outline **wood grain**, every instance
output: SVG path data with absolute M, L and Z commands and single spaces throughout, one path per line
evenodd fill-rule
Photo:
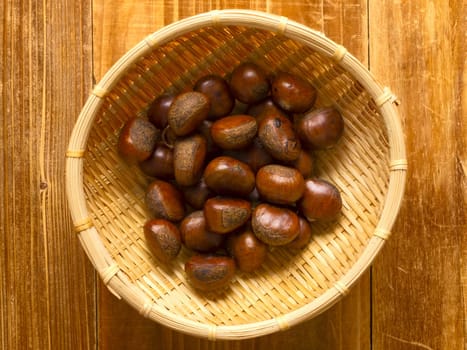
M 228 2 L 228 6 L 201 1 L 178 1 L 144 0 L 137 3 L 129 0 L 122 0 L 110 2 L 103 0 L 95 0 L 93 7 L 94 45 L 94 74 L 98 81 L 117 59 L 144 37 L 165 25 L 197 13 L 223 7 L 246 8 L 274 12 L 324 32 L 332 39 L 344 45 L 365 64 L 368 60 L 367 23 L 366 13 L 367 7 L 366 1 L 327 1 L 308 3 L 297 1 L 285 3 L 281 1 L 238 1 Z M 366 274 L 347 298 L 319 317 L 296 327 L 286 332 L 251 340 L 230 342 L 220 341 L 215 343 L 190 336 L 183 335 L 144 319 L 124 303 L 117 301 L 103 286 L 99 295 L 99 321 L 98 338 L 101 349 L 163 349 L 167 348 L 210 349 L 214 347 L 222 349 L 282 349 L 288 347 L 295 349 L 370 349 L 370 274 Z
M 0 213 L 1 238 L 0 243 L 0 320 L 1 324 L 0 345 L 2 349 L 80 349 L 95 348 L 95 279 L 93 270 L 74 236 L 64 194 L 64 155 L 71 130 L 91 85 L 91 1 L 70 1 L 52 2 L 45 1 L 0 1 L 1 42 L 0 47 L 1 66 L 0 77 L 1 100 L 0 167 L 1 174 L 0 189 L 1 208 Z
M 410 1 L 324 0 L 304 1 L 212 0 L 208 1 L 116 0 L 51 1 L 47 0 L 0 0 L 0 92 L 0 173 L 0 349 L 266 349 L 430 349 L 466 349 L 467 281 L 467 167 L 466 8 L 465 1 Z M 344 46 L 371 69 L 381 82 L 391 87 L 401 100 L 400 110 L 406 131 L 409 165 L 407 192 L 401 212 L 390 239 L 375 263 L 371 277 L 368 272 L 346 298 L 322 315 L 283 333 L 240 342 L 210 342 L 178 333 L 144 319 L 126 304 L 117 300 L 102 286 L 73 233 L 64 193 L 64 155 L 72 128 L 92 86 L 92 78 L 98 80 L 119 57 L 148 34 L 176 20 L 210 9 L 231 7 L 255 9 L 280 14 L 319 30 Z
M 409 166 L 407 190 L 403 207 L 391 238 L 373 268 L 373 349 L 464 349 L 466 344 L 465 266 L 467 221 L 466 192 L 466 141 L 467 129 L 465 89 L 466 15 L 465 1 L 439 2 L 404 2 L 382 1 L 377 3 L 370 2 L 370 55 L 371 71 L 394 90 L 402 99 L 400 110 L 405 124 Z

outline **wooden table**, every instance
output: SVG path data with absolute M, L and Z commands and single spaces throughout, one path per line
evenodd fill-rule
M 255 1 L 71 0 L 2 0 L 0 4 L 1 41 L 0 100 L 1 131 L 0 136 L 0 233 L 0 320 L 1 324 L 0 343 L 2 349 L 198 349 L 444 349 L 462 349 L 466 348 L 467 250 L 467 171 L 466 6 L 463 0 L 444 1 L 334 0 Z M 401 100 L 400 112 L 406 132 L 409 167 L 406 196 L 391 238 L 371 269 L 342 301 L 320 316 L 286 332 L 241 342 L 211 342 L 180 334 L 142 318 L 132 309 L 114 298 L 101 284 L 73 232 L 64 192 L 65 151 L 73 125 L 93 85 L 120 56 L 148 34 L 171 22 L 200 12 L 228 7 L 257 9 L 283 15 L 321 31 L 335 41 L 343 45 L 366 65 L 382 83 L 391 87 Z

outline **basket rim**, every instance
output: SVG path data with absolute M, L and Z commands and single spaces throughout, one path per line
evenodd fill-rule
M 399 104 L 397 98 L 388 88 L 379 84 L 366 67 L 343 47 L 319 32 L 286 17 L 260 11 L 232 9 L 225 9 L 206 12 L 171 23 L 146 37 L 119 59 L 106 73 L 90 94 L 73 129 L 66 154 L 66 193 L 74 228 L 87 255 L 109 290 L 118 298 L 122 298 L 144 316 L 175 330 L 188 334 L 209 339 L 243 339 L 255 337 L 286 329 L 322 313 L 348 293 L 350 289 L 371 264 L 389 237 L 400 208 L 405 188 L 407 165 L 404 136 L 399 114 L 394 106 Z M 238 325 L 209 325 L 181 317 L 160 307 L 138 289 L 119 268 L 105 247 L 88 213 L 83 184 L 83 159 L 89 134 L 95 117 L 100 108 L 105 97 L 120 78 L 131 65 L 154 48 L 190 31 L 213 25 L 231 25 L 252 27 L 277 33 L 310 47 L 323 55 L 331 58 L 354 77 L 372 97 L 386 125 L 389 144 L 390 171 L 388 189 L 379 220 L 372 237 L 355 263 L 334 286 L 309 303 L 295 310 L 272 319 Z

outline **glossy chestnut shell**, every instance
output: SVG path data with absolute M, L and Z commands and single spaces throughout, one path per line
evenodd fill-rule
M 139 117 L 135 117 L 127 121 L 120 132 L 117 146 L 118 152 L 121 157 L 130 163 L 140 162 L 150 157 L 157 143 L 160 139 L 161 132 L 151 123 L 145 119 Z
M 185 210 L 182 195 L 177 188 L 168 182 L 157 179 L 150 183 L 146 191 L 145 200 L 146 207 L 153 218 L 161 218 L 173 221 L 178 221 L 184 218 Z
M 195 134 L 187 137 L 177 139 L 174 148 L 174 175 L 177 183 L 182 186 L 191 186 L 197 183 L 200 179 L 202 175 L 204 163 L 207 152 L 207 143 L 205 137 L 199 134 Z
M 196 129 L 208 116 L 210 109 L 210 100 L 205 94 L 194 91 L 190 91 L 177 95 L 170 106 L 168 113 L 168 123 L 170 127 L 177 136 L 184 136 L 189 134 L 196 130 Z
M 162 219 L 153 219 L 146 222 L 143 229 L 147 245 L 151 253 L 159 260 L 163 262 L 168 262 L 177 257 L 181 248 L 181 240 L 180 233 L 177 227 L 169 221 Z
M 208 118 L 213 119 L 217 119 L 228 115 L 233 109 L 235 100 L 230 90 L 230 88 L 226 80 L 218 75 L 210 74 L 202 77 L 196 81 L 193 90 L 199 92 L 204 93 L 211 101 Z
M 317 96 L 317 91 L 308 81 L 298 75 L 285 72 L 279 72 L 274 78 L 272 84 L 272 100 L 285 111 L 295 113 L 303 113 L 310 109 L 315 103 Z
M 318 220 L 331 220 L 335 218 L 340 214 L 342 207 L 342 199 L 339 190 L 334 185 L 327 181 L 322 179 L 311 178 L 305 181 L 305 190 L 302 198 L 299 202 L 299 206 L 302 213 L 309 221 Z
M 173 150 L 166 146 L 161 144 L 158 144 L 150 157 L 139 164 L 141 170 L 147 175 L 152 177 L 156 177 L 162 179 L 174 179 L 174 161 Z
M 246 197 L 255 188 L 255 176 L 254 174 L 248 165 L 234 158 L 226 156 L 220 156 L 209 162 L 204 171 L 204 179 L 209 188 L 221 195 L 229 195 L 242 197 Z
M 300 216 L 299 217 L 299 232 L 296 238 L 286 245 L 287 248 L 297 250 L 301 249 L 307 246 L 309 243 L 311 239 L 312 234 L 312 230 L 310 224 L 307 220 Z
M 260 268 L 267 256 L 267 245 L 258 239 L 254 234 L 251 229 L 246 229 L 246 230 L 234 235 L 230 236 L 227 244 L 229 253 L 233 256 L 236 262 L 238 269 L 245 272 L 252 272 Z
M 307 148 L 322 149 L 333 147 L 341 137 L 344 131 L 344 121 L 340 113 L 334 108 L 329 107 L 315 110 L 312 111 L 300 118 L 297 124 L 297 132 L 300 139 Z
M 255 118 L 247 115 L 234 115 L 222 118 L 214 122 L 211 128 L 211 135 L 214 142 L 220 147 L 225 150 L 241 149 L 249 145 L 255 137 L 258 129 L 258 126 Z
M 231 74 L 230 81 L 230 87 L 235 98 L 244 103 L 249 104 L 258 102 L 264 99 L 269 95 L 270 89 L 270 83 L 267 74 L 261 67 L 254 63 L 250 62 L 244 62 L 234 68 Z
M 304 180 L 302 175 L 297 169 L 281 165 L 271 164 L 263 167 L 256 173 L 256 187 L 262 199 L 266 200 L 267 202 L 279 204 L 292 204 L 299 200 L 303 194 L 304 190 Z
M 203 211 L 199 210 L 192 213 L 185 217 L 181 222 L 179 227 L 181 235 L 182 241 L 188 249 L 190 249 L 201 252 L 215 252 L 217 248 L 219 248 L 223 242 L 225 237 L 207 230 Z
M 149 108 L 147 113 L 148 119 L 153 124 L 158 128 L 162 130 L 167 126 L 168 122 L 168 112 L 171 105 L 176 95 L 164 94 L 157 97 L 152 103 Z
M 297 215 L 292 211 L 288 209 L 279 207 L 264 203 L 260 204 L 253 210 L 251 223 L 254 234 L 263 242 L 272 246 L 281 246 L 289 243 L 296 238 L 299 232 L 299 220 Z
M 225 234 L 231 232 L 245 224 L 251 216 L 251 203 L 246 200 L 234 198 L 215 197 L 207 200 L 204 207 L 204 214 L 206 221 L 206 226 L 208 230 L 219 234 Z
M 267 151 L 275 158 L 282 161 L 292 161 L 298 159 L 301 149 L 301 145 L 299 140 L 295 133 L 292 122 L 287 118 L 279 114 L 271 114 L 262 120 L 259 126 L 258 135 L 261 142 Z
M 184 187 L 181 189 L 185 200 L 191 207 L 197 210 L 202 209 L 207 199 L 214 197 L 216 194 L 209 188 L 205 182 L 203 176 L 199 182 L 192 186 Z
M 189 283 L 195 288 L 201 291 L 206 292 L 216 291 L 227 286 L 233 277 L 235 273 L 236 268 L 234 260 L 231 258 L 226 256 L 204 255 L 193 255 L 185 264 L 185 272 L 188 278 Z

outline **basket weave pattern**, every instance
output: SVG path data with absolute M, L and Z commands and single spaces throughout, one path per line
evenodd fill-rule
M 211 338 L 238 338 L 256 336 L 287 328 L 324 310 L 343 295 L 369 264 L 388 236 L 399 205 L 406 166 L 403 147 L 394 151 L 393 127 L 388 126 L 388 117 L 383 115 L 386 104 L 395 98 L 384 90 L 375 98 L 351 72 L 341 65 L 342 60 L 352 56 L 338 46 L 326 54 L 287 34 L 287 23 L 283 18 L 262 14 L 276 22 L 276 29 L 245 25 L 221 25 L 223 11 L 213 13 L 211 23 L 179 33 L 161 44 L 154 35 L 143 41 L 147 46 L 136 59 L 130 52 L 131 64 L 105 88 L 98 84 L 82 114 L 92 116 L 77 126 L 70 142 L 68 173 L 73 172 L 82 175 L 77 185 L 82 185 L 76 194 L 84 204 L 71 211 L 84 247 L 105 282 L 118 297 L 123 297 L 144 315 L 178 330 Z M 253 61 L 269 72 L 284 70 L 305 77 L 317 88 L 319 95 L 316 106 L 333 105 L 343 114 L 346 128 L 343 138 L 334 149 L 316 152 L 317 175 L 336 184 L 343 197 L 343 214 L 338 221 L 327 223 L 312 223 L 313 239 L 305 250 L 295 253 L 279 248 L 271 249 L 263 268 L 255 273 L 239 274 L 224 293 L 207 296 L 198 293 L 186 283 L 183 267 L 189 253 L 184 250 L 170 267 L 161 266 L 151 256 L 145 242 L 142 227 L 148 217 L 143 200 L 148 179 L 137 167 L 124 164 L 116 152 L 118 133 L 126 120 L 135 115 L 143 115 L 150 102 L 162 92 L 179 92 L 189 90 L 197 79 L 208 73 L 224 75 L 245 60 Z M 394 204 L 387 204 L 391 181 L 402 179 L 402 187 L 398 186 Z M 256 14 L 237 12 L 244 17 Z M 395 180 L 389 177 L 394 172 L 399 177 Z

